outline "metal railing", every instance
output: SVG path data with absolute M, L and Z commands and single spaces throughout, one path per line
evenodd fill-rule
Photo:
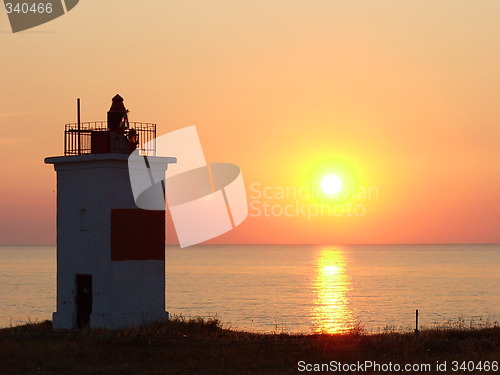
M 92 147 L 91 140 L 93 132 L 105 132 L 109 131 L 106 120 L 105 121 L 89 122 L 66 124 L 65 127 L 65 144 L 64 152 L 65 156 L 89 154 L 92 153 Z M 129 128 L 124 130 L 123 134 L 126 138 L 132 129 L 136 130 L 138 141 L 137 150 L 140 150 L 141 155 L 154 156 L 156 151 L 156 124 L 136 122 L 129 122 Z M 120 152 L 127 153 L 129 149 L 125 149 Z

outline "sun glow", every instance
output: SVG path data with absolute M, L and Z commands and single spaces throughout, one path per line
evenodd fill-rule
M 334 195 L 340 192 L 342 188 L 342 182 L 338 176 L 331 174 L 324 176 L 321 182 L 321 188 L 323 192 L 329 195 Z

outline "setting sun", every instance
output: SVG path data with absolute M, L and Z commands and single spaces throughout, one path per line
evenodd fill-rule
M 321 188 L 323 192 L 329 195 L 333 195 L 339 193 L 342 188 L 342 182 L 338 176 L 334 175 L 328 175 L 324 177 L 323 178 L 321 182 Z

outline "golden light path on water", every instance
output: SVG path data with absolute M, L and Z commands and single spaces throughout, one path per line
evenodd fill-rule
M 346 258 L 345 251 L 340 247 L 323 247 L 319 249 L 316 266 L 316 277 L 313 285 L 314 291 L 314 298 L 312 312 L 312 320 L 315 332 L 334 333 L 344 332 L 352 328 L 355 323 L 352 311 L 350 310 L 347 294 L 350 288 L 350 282 L 349 277 L 346 273 Z

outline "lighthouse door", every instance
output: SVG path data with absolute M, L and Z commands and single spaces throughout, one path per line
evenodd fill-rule
M 76 312 L 77 328 L 81 328 L 88 327 L 90 320 L 90 315 L 92 311 L 92 275 L 76 275 Z

